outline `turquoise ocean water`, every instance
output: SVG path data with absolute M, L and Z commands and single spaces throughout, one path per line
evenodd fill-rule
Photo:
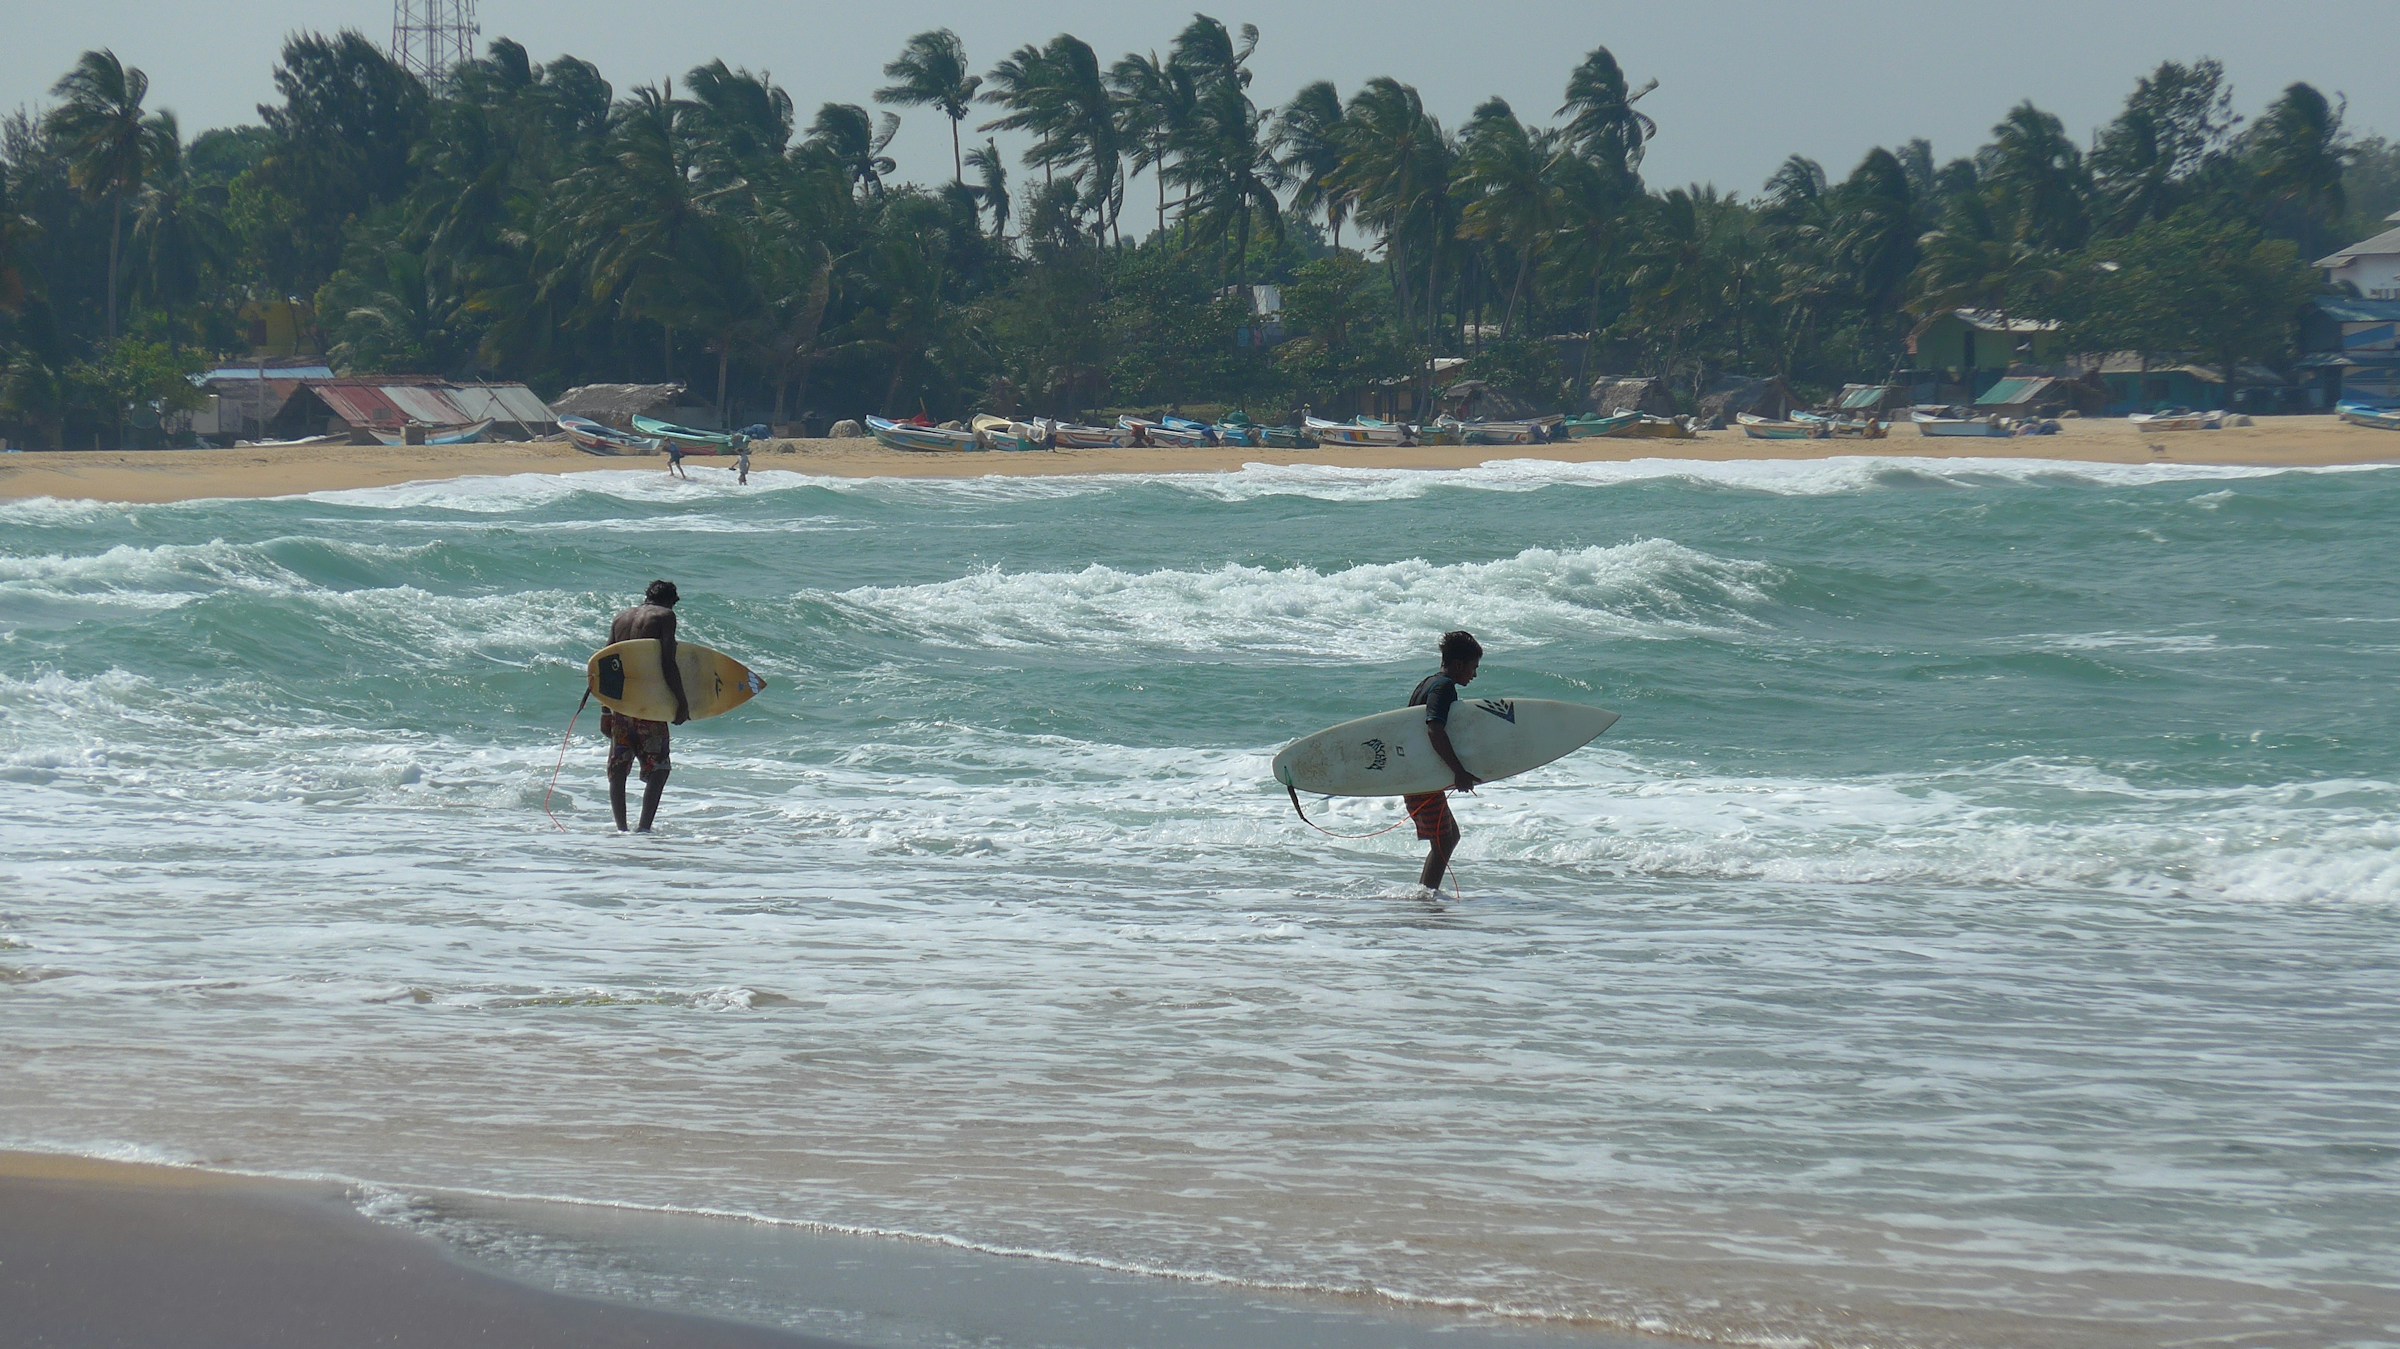
M 0 1143 L 359 1178 L 403 1195 L 449 1189 L 746 1215 L 1272 1287 L 1350 1292 L 1504 1318 L 1765 1344 L 2400 1344 L 2400 715 L 2400 470 L 2289 472 L 1860 459 L 1778 464 L 1501 465 L 1445 475 L 1259 468 L 1228 476 L 906 482 L 608 472 L 168 506 L 0 504 Z M 1460 897 L 1417 894 L 1413 838 L 1332 841 L 1295 821 L 1265 762 L 1290 737 L 1401 702 L 1455 625 L 1489 648 L 1476 693 L 1596 701 L 1624 719 L 1589 751 L 1461 801 Z M 614 836 L 587 712 L 547 820 L 541 808 L 586 657 L 652 576 L 680 582 L 685 635 L 749 658 L 771 688 L 735 715 L 684 729 L 658 835 Z M 1389 804 L 1343 802 L 1324 819 L 1354 834 L 1393 822 Z

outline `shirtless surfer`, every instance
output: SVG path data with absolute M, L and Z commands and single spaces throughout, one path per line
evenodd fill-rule
M 650 832 L 671 768 L 669 723 L 643 720 L 603 709 L 600 732 L 610 745 L 607 769 L 614 820 L 620 832 L 627 830 L 627 783 L 638 757 L 645 787 L 638 831 Z M 611 623 L 609 644 L 648 637 L 659 641 L 663 676 L 677 703 L 673 725 L 689 721 L 690 710 L 677 659 L 676 644 L 677 620 L 672 608 L 680 601 L 676 585 L 661 579 L 648 585 L 644 602 L 619 612 Z
M 1417 684 L 1407 705 L 1425 707 L 1428 735 L 1434 749 L 1454 775 L 1453 790 L 1472 794 L 1479 781 L 1462 766 L 1447 732 L 1449 713 L 1459 698 L 1459 689 L 1475 680 L 1483 651 L 1477 639 L 1463 629 L 1445 633 L 1440 642 L 1441 670 Z M 1420 879 L 1422 887 L 1438 891 L 1461 833 L 1443 791 L 1406 795 L 1403 802 L 1416 827 L 1417 836 L 1431 845 Z

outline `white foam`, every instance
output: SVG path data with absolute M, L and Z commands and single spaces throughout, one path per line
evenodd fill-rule
M 1168 569 L 1141 573 L 1095 564 L 1076 572 L 1007 572 L 991 567 L 954 580 L 900 587 L 862 587 L 832 596 L 834 603 L 951 646 L 1282 652 L 1314 660 L 1398 659 L 1427 648 L 1428 640 L 1472 615 L 1486 637 L 1524 645 L 1568 637 L 1722 634 L 1754 624 L 1745 611 L 1763 603 L 1777 572 L 1764 564 L 1717 557 L 1658 538 L 1628 544 L 1565 550 L 1535 548 L 1492 562 L 1439 564 L 1416 558 L 1322 573 L 1306 566 L 1278 569 L 1232 564 L 1206 571 Z

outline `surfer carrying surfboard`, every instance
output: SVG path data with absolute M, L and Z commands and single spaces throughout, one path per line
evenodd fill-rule
M 1463 767 L 1447 733 L 1450 713 L 1459 700 L 1459 689 L 1475 680 L 1483 651 L 1477 639 L 1464 629 L 1445 633 L 1440 642 L 1441 669 L 1417 683 L 1407 706 L 1424 706 L 1427 734 L 1434 750 L 1454 775 L 1453 790 L 1472 794 L 1479 780 Z M 1417 836 L 1431 844 L 1419 883 L 1428 890 L 1439 889 L 1461 833 L 1443 791 L 1404 795 L 1404 805 L 1415 824 Z
M 640 719 L 603 708 L 600 732 L 610 745 L 607 767 L 612 809 L 618 830 L 627 830 L 627 786 L 634 765 L 639 762 L 645 789 L 638 831 L 650 831 L 671 770 L 670 723 Z M 690 721 L 690 705 L 677 660 L 676 645 L 678 589 L 671 581 L 655 580 L 648 586 L 643 603 L 618 612 L 611 624 L 609 644 L 647 637 L 658 641 L 661 670 L 675 701 L 674 725 Z

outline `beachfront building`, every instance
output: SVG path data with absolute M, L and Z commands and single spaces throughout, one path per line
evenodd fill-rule
M 2082 410 L 2114 415 L 2182 408 L 2205 411 L 2232 409 L 2237 398 L 2250 411 L 2292 410 L 2285 398 L 2290 389 L 2285 377 L 2264 366 L 2248 364 L 2241 366 L 2239 395 L 2230 394 L 2222 366 L 2194 362 L 2183 353 L 2117 351 L 2082 354 L 2070 359 L 2066 368 L 2086 386 L 2097 390 L 2098 407 L 2083 406 Z
M 1914 385 L 1934 387 L 1919 390 L 1918 402 L 1965 402 L 1978 397 L 2015 368 L 2053 366 L 2065 358 L 2063 325 L 2053 320 L 2012 316 L 1995 311 L 1960 308 L 1939 313 L 1921 324 L 1908 340 Z
M 2400 298 L 2370 299 L 2329 296 L 2316 298 L 2302 322 L 2302 356 L 2296 365 L 2309 390 L 2310 402 L 2323 410 L 2345 401 L 2385 406 L 2400 405 Z
M 2345 248 L 2318 261 L 2316 265 L 2325 269 L 2329 282 L 2367 300 L 2400 301 L 2400 212 L 2395 212 L 2384 219 L 2396 227 Z
M 242 440 L 286 440 L 331 435 L 371 444 L 379 432 L 427 440 L 487 421 L 493 438 L 527 439 L 556 429 L 553 412 L 527 386 L 518 383 L 456 382 L 429 376 L 336 377 L 323 367 L 286 361 L 221 367 L 204 375 L 200 382 L 211 403 L 190 429 L 196 436 L 222 444 Z

